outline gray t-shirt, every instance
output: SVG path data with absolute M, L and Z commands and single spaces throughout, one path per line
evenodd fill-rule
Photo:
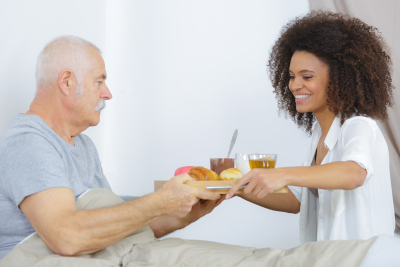
M 109 184 L 102 171 L 100 160 L 96 149 L 92 141 L 86 135 L 81 134 L 73 138 L 75 146 L 68 143 L 56 134 L 39 116 L 18 114 L 10 127 L 0 136 L 0 260 L 22 240 L 35 231 L 30 223 L 18 206 L 25 197 L 49 188 L 64 187 L 72 189 L 76 198 L 87 190 L 95 188 L 110 188 Z

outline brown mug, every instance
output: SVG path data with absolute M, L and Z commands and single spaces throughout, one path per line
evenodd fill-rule
M 216 172 L 219 176 L 222 171 L 230 168 L 234 168 L 235 160 L 234 158 L 210 158 L 210 169 L 215 172 Z

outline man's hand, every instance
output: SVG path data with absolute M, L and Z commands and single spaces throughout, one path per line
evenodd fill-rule
M 163 207 L 163 216 L 170 216 L 175 217 L 182 218 L 186 216 L 192 211 L 192 207 L 201 199 L 215 201 L 220 199 L 220 195 L 216 194 L 204 189 L 200 189 L 189 186 L 183 183 L 187 182 L 185 181 L 194 180 L 187 174 L 182 174 L 174 177 L 165 184 L 160 190 L 156 192 L 162 203 Z M 194 221 L 201 217 L 203 212 L 208 212 L 203 214 L 204 215 L 212 211 L 213 207 L 214 208 L 212 203 L 204 203 L 204 206 L 196 207 L 191 216 L 190 214 L 188 221 L 192 220 Z
M 182 228 L 183 228 L 192 223 L 196 221 L 200 218 L 208 214 L 213 211 L 213 209 L 219 205 L 225 198 L 225 195 L 221 195 L 221 197 L 217 200 L 211 201 L 213 200 L 208 200 L 204 202 L 200 200 L 200 201 L 195 204 L 192 208 L 192 209 L 185 217 L 181 218 L 180 219 Z
M 178 229 L 181 229 L 194 222 L 203 216 L 209 213 L 223 201 L 224 197 L 204 189 L 200 189 L 189 186 L 184 183 L 190 180 L 194 180 L 187 174 L 181 174 L 174 177 L 165 184 L 160 190 L 156 192 L 163 206 L 163 216 L 156 219 L 149 224 L 157 238 L 170 233 Z
M 181 229 L 196 221 L 200 218 L 210 213 L 216 207 L 225 199 L 225 195 L 221 195 L 221 197 L 217 200 L 213 200 L 199 201 L 193 206 L 191 210 L 186 216 L 181 218 L 175 217 L 160 217 L 155 220 L 149 224 L 157 238 L 161 237 L 170 233 L 176 230 Z

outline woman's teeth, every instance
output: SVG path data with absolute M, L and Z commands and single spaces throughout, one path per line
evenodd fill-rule
M 295 98 L 298 99 L 304 99 L 309 97 L 312 95 L 295 95 Z

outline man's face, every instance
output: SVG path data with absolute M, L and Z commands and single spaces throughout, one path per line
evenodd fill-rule
M 91 71 L 84 76 L 83 83 L 83 96 L 74 96 L 73 103 L 74 101 L 73 108 L 74 110 L 72 119 L 74 124 L 81 127 L 86 127 L 93 126 L 97 125 L 100 121 L 100 113 L 99 106 L 100 108 L 99 101 L 103 102 L 112 98 L 112 96 L 108 88 L 105 83 L 106 78 L 106 74 L 105 65 L 103 59 L 99 53 L 94 49 L 90 47 L 91 55 L 95 62 Z M 75 90 L 79 89 L 76 86 Z

